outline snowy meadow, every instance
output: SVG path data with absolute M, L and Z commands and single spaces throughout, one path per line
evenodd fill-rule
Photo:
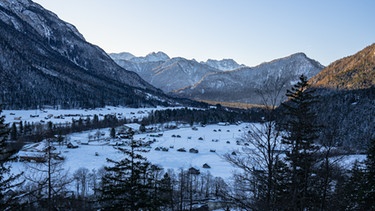
M 210 173 L 213 177 L 220 177 L 229 182 L 233 174 L 237 169 L 224 159 L 224 154 L 236 152 L 240 152 L 244 146 L 239 141 L 248 131 L 249 123 L 228 124 L 224 123 L 208 125 L 191 125 L 184 123 L 171 122 L 161 125 L 152 125 L 160 129 L 158 131 L 146 133 L 136 133 L 133 139 L 152 142 L 147 152 L 142 154 L 152 163 L 159 166 L 166 170 L 172 169 L 176 172 L 194 167 L 202 172 Z M 65 158 L 63 164 L 63 169 L 67 171 L 71 175 L 80 168 L 84 167 L 90 171 L 94 170 L 96 171 L 107 165 L 106 159 L 120 160 L 125 156 L 114 147 L 120 143 L 110 137 L 110 128 L 104 128 L 69 134 L 64 138 L 77 144 L 78 148 L 68 148 L 66 144 L 62 145 L 54 144 L 55 151 Z M 55 124 L 71 124 L 73 118 L 86 117 L 91 117 L 96 114 L 100 118 L 107 114 L 117 115 L 118 118 L 125 118 L 131 120 L 140 120 L 149 114 L 152 110 L 159 109 L 168 109 L 163 107 L 153 108 L 143 108 L 107 107 L 105 108 L 86 110 L 82 109 L 68 110 L 57 110 L 53 109 L 37 110 L 4 110 L 1 114 L 6 116 L 6 123 L 12 124 L 14 122 L 24 121 L 36 124 L 44 124 L 49 121 Z M 12 164 L 12 171 L 16 173 L 21 171 L 27 172 L 31 164 L 28 162 L 17 161 Z M 363 155 L 351 155 L 342 160 L 342 165 L 349 168 L 355 160 L 362 160 L 366 157 Z M 128 127 L 133 127 L 135 131 L 139 125 L 133 123 L 128 125 Z M 95 134 L 100 134 L 100 137 L 94 139 Z M 174 129 L 165 129 L 166 127 L 170 128 L 172 124 Z M 256 127 L 260 124 L 254 124 Z M 248 149 L 252 146 L 246 146 Z
M 223 155 L 241 149 L 242 146 L 236 143 L 237 139 L 242 136 L 246 128 L 247 123 L 232 125 L 219 124 L 203 126 L 199 125 L 192 127 L 187 124 L 182 124 L 171 122 L 177 126 L 175 129 L 165 129 L 165 125 L 158 125 L 159 131 L 152 133 L 137 133 L 133 136 L 135 140 L 153 141 L 149 150 L 144 156 L 152 163 L 161 166 L 166 170 L 171 169 L 178 171 L 180 169 L 187 169 L 191 167 L 199 169 L 203 172 L 209 171 L 214 176 L 225 178 L 230 178 L 234 169 L 228 162 L 224 160 Z M 55 144 L 56 149 L 55 151 L 65 158 L 63 167 L 71 173 L 82 167 L 92 170 L 97 170 L 107 165 L 106 158 L 117 160 L 123 159 L 123 154 L 114 148 L 116 142 L 110 138 L 110 128 L 93 130 L 70 134 L 66 136 L 66 139 L 78 143 L 78 148 L 67 148 L 67 146 Z M 37 110 L 4 110 L 2 114 L 6 116 L 6 123 L 12 124 L 14 122 L 24 121 L 36 124 L 44 124 L 49 121 L 55 124 L 71 124 L 72 118 L 87 117 L 91 117 L 96 114 L 100 117 L 107 114 L 114 114 L 121 118 L 126 118 L 132 120 L 137 119 L 141 119 L 155 108 L 143 108 L 139 109 L 120 107 L 106 107 L 106 108 L 87 110 L 75 109 L 77 110 L 57 110 L 53 109 Z M 27 171 L 27 166 L 22 162 L 15 162 L 13 165 L 13 171 Z M 101 134 L 100 138 L 87 142 L 98 132 Z M 194 153 L 188 151 L 192 148 L 198 150 Z M 137 124 L 128 124 L 133 127 L 137 127 Z M 159 107 L 155 109 L 168 109 Z M 207 164 L 205 169 L 203 164 Z

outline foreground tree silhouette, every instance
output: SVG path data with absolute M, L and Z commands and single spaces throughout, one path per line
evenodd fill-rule
M 317 162 L 317 152 L 318 148 L 314 143 L 318 137 L 317 135 L 319 128 L 315 122 L 315 118 L 316 114 L 312 111 L 312 105 L 316 102 L 316 98 L 313 94 L 313 90 L 308 89 L 308 85 L 307 78 L 302 75 L 299 82 L 290 89 L 286 94 L 289 99 L 287 102 L 282 104 L 285 111 L 285 121 L 282 125 L 287 134 L 283 136 L 282 143 L 287 146 L 286 161 L 289 165 L 288 172 L 289 179 L 286 185 L 285 205 L 291 210 L 303 210 L 310 209 L 314 206 L 314 201 L 319 200 L 319 198 L 315 192 L 317 191 L 314 187 L 314 181 L 313 177 L 314 173 L 314 166 Z
M 158 210 L 162 203 L 158 199 L 159 195 L 154 195 L 155 188 L 155 184 L 157 184 L 157 180 L 154 176 L 154 171 L 160 171 L 160 169 L 148 162 L 146 158 L 139 154 L 139 153 L 147 151 L 143 149 L 143 143 L 140 141 L 136 141 L 132 140 L 128 148 L 116 147 L 120 152 L 124 154 L 125 158 L 119 161 L 106 158 L 110 165 L 105 167 L 106 172 L 102 180 L 101 188 L 99 190 L 101 194 L 99 198 L 102 207 L 106 210 L 130 210 L 132 211 L 145 209 L 146 210 Z
M 365 162 L 366 166 L 366 170 L 365 175 L 367 183 L 365 193 L 365 200 L 364 198 L 365 204 L 365 209 L 374 210 L 375 210 L 375 200 L 374 202 L 375 196 L 375 139 L 370 140 L 370 146 L 367 152 L 367 157 Z
M 18 192 L 17 194 L 17 189 L 23 182 L 19 180 L 22 173 L 18 174 L 11 174 L 11 168 L 9 162 L 13 160 L 9 157 L 13 154 L 6 146 L 6 141 L 8 137 L 9 131 L 8 125 L 4 123 L 5 119 L 5 116 L 0 116 L 0 205 L 0 210 L 11 210 L 16 208 L 18 204 L 17 198 Z M 0 107 L 0 115 L 1 115 L 2 110 Z
M 279 103 L 283 97 L 281 93 L 287 82 L 279 77 L 268 79 L 265 83 L 264 89 L 256 91 L 262 101 L 264 118 L 262 122 L 248 125 L 248 129 L 238 141 L 245 145 L 242 149 L 242 153 L 227 153 L 225 156 L 226 160 L 242 170 L 234 175 L 238 183 L 236 193 L 229 196 L 239 207 L 246 209 L 269 210 L 274 210 L 278 207 L 277 188 L 277 182 L 278 174 L 282 165 L 280 157 L 281 151 L 281 134 L 276 122 L 276 110 Z M 252 197 L 249 197 L 249 192 L 251 192 Z
M 69 175 L 68 171 L 63 168 L 63 160 L 59 159 L 59 157 L 53 153 L 53 145 L 51 139 L 47 139 L 42 142 L 46 147 L 45 162 L 34 163 L 36 162 L 25 163 L 25 167 L 29 170 L 22 176 L 26 179 L 24 189 L 29 193 L 24 197 L 27 197 L 28 205 L 27 205 L 29 209 L 37 209 L 44 208 L 48 210 L 58 209 L 63 207 L 67 209 L 70 205 L 65 201 L 68 197 L 67 193 L 69 192 L 68 186 L 74 180 Z
M 350 172 L 350 177 L 346 178 L 345 182 L 337 188 L 336 192 L 339 204 L 339 209 L 344 210 L 375 210 L 375 203 L 374 199 L 375 195 L 375 139 L 370 140 L 370 145 L 367 151 L 367 156 L 365 162 L 358 162 L 356 161 Z

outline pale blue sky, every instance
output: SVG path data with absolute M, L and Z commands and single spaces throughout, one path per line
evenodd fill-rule
M 137 56 L 143 56 L 151 52 L 162 51 L 173 57 L 178 56 L 205 62 L 208 58 L 215 59 L 231 58 L 242 64 L 253 66 L 298 52 L 305 52 L 309 57 L 327 65 L 336 60 L 353 54 L 375 42 L 375 0 L 232 0 L 64 0 L 33 0 L 55 13 L 62 19 L 76 26 L 89 42 L 99 46 L 108 53 L 129 52 Z

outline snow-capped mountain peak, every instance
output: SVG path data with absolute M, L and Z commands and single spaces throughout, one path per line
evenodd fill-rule
M 170 58 L 168 55 L 163 52 L 159 51 L 160 52 L 154 52 L 150 53 L 143 57 L 137 57 L 132 54 L 127 52 L 116 53 L 112 53 L 108 54 L 112 57 L 112 59 L 119 61 L 119 60 L 123 60 L 135 63 L 139 63 L 158 62 L 163 62 L 169 60 Z
M 157 53 L 152 53 L 144 57 L 136 57 L 128 61 L 114 58 L 112 54 L 111 55 L 115 62 L 126 69 L 136 72 L 148 82 L 167 93 L 171 93 L 186 98 L 188 97 L 201 100 L 206 100 L 250 103 L 259 103 L 258 99 L 255 99 L 254 95 L 250 93 L 263 88 L 266 81 L 271 80 L 282 79 L 286 84 L 285 88 L 290 88 L 286 85 L 292 85 L 302 73 L 309 78 L 317 74 L 323 67 L 320 63 L 308 58 L 304 53 L 297 53 L 289 56 L 264 63 L 252 68 L 239 64 L 232 59 L 226 59 L 218 60 L 210 59 L 205 62 L 200 62 L 179 57 L 175 57 L 167 60 L 159 60 L 167 57 L 163 52 Z
M 159 52 L 154 53 L 156 52 L 148 53 L 150 54 L 146 55 L 145 59 L 149 61 L 165 61 L 171 58 L 166 54 L 163 52 L 159 51 Z
M 243 67 L 245 67 L 245 65 L 240 65 L 235 61 L 232 59 L 227 59 L 217 60 L 209 59 L 205 62 L 200 62 L 203 64 L 205 64 L 211 67 L 215 68 L 219 70 L 226 71 L 234 70 Z
M 148 54 L 144 57 L 135 57 L 129 60 L 129 61 L 137 63 L 155 62 L 165 61 L 170 59 L 170 57 L 166 54 L 162 52 L 158 51 L 160 52 L 153 52 Z
M 117 60 L 126 60 L 128 61 L 136 57 L 132 54 L 127 52 L 122 52 L 120 53 L 111 53 L 109 54 L 112 59 Z

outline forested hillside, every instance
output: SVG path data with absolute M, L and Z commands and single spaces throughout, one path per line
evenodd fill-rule
M 338 146 L 343 146 L 349 150 L 356 150 L 365 151 L 369 144 L 370 140 L 375 138 L 375 74 L 375 43 L 354 54 L 334 62 L 321 71 L 318 75 L 312 78 L 309 82 L 312 88 L 317 90 L 315 94 L 319 96 L 318 102 L 316 108 L 319 123 L 322 125 L 322 142 L 328 142 L 333 143 Z
M 148 106 L 172 104 L 176 101 L 166 97 L 163 93 L 140 78 L 136 73 L 128 71 L 118 66 L 102 49 L 87 42 L 74 26 L 59 19 L 56 15 L 30 0 L 18 1 L 6 1 L 0 3 L 0 26 L 2 30 L 0 34 L 0 87 L 2 91 L 0 95 L 0 102 L 4 108 L 34 108 L 45 105 L 65 108 L 90 107 L 97 107 L 108 105 Z

